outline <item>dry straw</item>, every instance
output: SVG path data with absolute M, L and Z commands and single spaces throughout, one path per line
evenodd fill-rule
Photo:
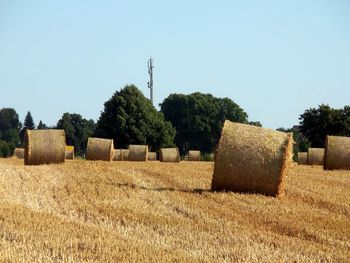
M 116 149 L 115 148 L 114 153 L 113 161 L 121 161 L 123 160 L 122 151 L 121 149 Z
M 127 149 L 123 149 L 121 150 L 122 152 L 122 160 L 124 161 L 128 161 L 129 159 L 129 150 Z
M 15 148 L 14 151 L 13 156 L 19 159 L 24 159 L 24 157 L 25 153 L 24 148 Z
M 323 165 L 324 163 L 324 148 L 310 148 L 308 149 L 307 164 L 310 165 Z
M 292 151 L 293 141 L 291 133 L 286 133 L 249 125 L 225 121 L 220 140 L 216 150 L 215 156 L 214 173 L 212 181 L 212 191 L 225 190 L 241 192 L 251 192 L 274 196 L 282 196 L 284 193 L 284 180 L 292 163 Z
M 86 160 L 96 160 L 107 161 L 111 161 L 113 160 L 114 152 L 113 140 L 111 139 L 93 138 L 89 138 L 88 140 L 86 156 Z
M 307 157 L 308 153 L 306 152 L 298 152 L 298 164 L 301 165 L 307 165 Z
M 151 161 L 156 161 L 156 152 L 148 152 L 148 160 Z
M 191 161 L 200 161 L 201 154 L 200 151 L 196 150 L 190 150 L 188 153 L 188 160 Z
M 55 163 L 65 163 L 65 149 L 66 143 L 65 134 L 64 130 L 47 129 L 49 130 L 26 130 L 25 137 L 25 165 L 37 165 Z
M 162 148 L 160 151 L 160 156 L 159 154 L 160 162 L 180 162 L 180 158 L 179 149 L 177 148 Z
M 130 145 L 129 148 L 129 153 L 128 160 L 131 161 L 147 161 L 148 159 L 148 146 L 146 145 Z
M 328 170 L 339 169 L 350 169 L 350 137 L 334 136 L 327 136 L 326 141 L 325 148 L 324 165 L 324 169 Z
M 66 146 L 65 149 L 65 159 L 68 159 L 73 160 L 74 158 L 74 146 Z

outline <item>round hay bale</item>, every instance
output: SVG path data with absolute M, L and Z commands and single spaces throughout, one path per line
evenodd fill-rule
M 298 164 L 301 165 L 307 165 L 307 154 L 309 153 L 305 152 L 298 152 Z
M 65 149 L 65 159 L 68 159 L 73 160 L 74 158 L 74 146 L 66 146 Z
M 56 164 L 65 162 L 65 151 L 66 141 L 65 134 L 64 130 L 57 130 L 53 129 L 43 130 L 31 130 L 27 129 L 25 135 L 25 154 L 24 158 L 25 162 L 25 165 L 34 165 L 49 164 L 53 163 Z
M 188 153 L 188 160 L 191 161 L 200 161 L 201 155 L 200 151 L 196 150 L 190 150 Z
M 163 148 L 161 149 L 160 150 L 160 154 L 159 156 L 160 162 L 180 162 L 180 158 L 179 149 L 177 148 Z
M 113 161 L 122 161 L 122 150 L 120 149 L 116 149 L 115 148 L 114 153 Z
M 157 160 L 156 156 L 156 152 L 148 152 L 148 160 L 151 161 L 156 161 Z
M 147 161 L 148 159 L 148 145 L 130 145 L 129 147 L 129 151 L 128 160 L 131 161 Z
M 307 164 L 310 165 L 323 165 L 324 163 L 324 148 L 310 148 L 308 149 Z
M 14 151 L 13 156 L 19 159 L 24 159 L 25 152 L 24 148 L 15 148 Z
M 129 159 L 129 150 L 127 149 L 123 149 L 121 150 L 122 152 L 122 161 L 128 161 Z
M 225 121 L 220 140 L 217 147 L 215 155 L 214 172 L 211 189 L 215 191 L 220 190 L 259 193 L 272 196 L 282 196 L 284 193 L 284 181 L 289 169 L 292 165 L 292 149 L 293 143 L 292 134 L 249 125 Z
M 111 139 L 93 138 L 89 138 L 88 140 L 86 156 L 86 160 L 95 160 L 108 161 L 112 161 L 113 159 L 114 151 L 113 140 Z
M 327 136 L 326 139 L 325 147 L 324 164 L 324 169 L 329 170 L 338 169 L 342 169 L 346 170 L 350 169 L 350 137 L 334 136 Z

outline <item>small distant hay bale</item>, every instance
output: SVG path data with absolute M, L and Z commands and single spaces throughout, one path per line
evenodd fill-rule
M 306 152 L 298 152 L 298 164 L 301 165 L 307 165 L 307 157 L 308 153 Z
M 19 159 L 24 159 L 25 152 L 24 148 L 15 148 L 14 151 L 13 156 Z
M 148 160 L 151 161 L 156 161 L 157 160 L 156 157 L 156 152 L 148 152 Z
M 66 146 L 65 149 L 65 159 L 68 159 L 73 160 L 74 158 L 74 146 Z
M 123 160 L 122 151 L 121 149 L 115 149 L 114 152 L 114 156 L 113 161 L 121 161 Z
M 307 164 L 310 165 L 323 165 L 324 163 L 324 148 L 310 148 L 308 149 Z
M 64 130 L 49 129 L 47 130 L 31 130 L 27 129 L 25 135 L 25 154 L 24 158 L 25 162 L 25 165 L 55 164 L 64 163 L 65 161 L 65 151 L 66 141 L 65 134 Z
M 129 153 L 128 160 L 131 161 L 148 161 L 148 145 L 130 145 L 129 148 Z
M 177 148 L 163 148 L 161 149 L 160 150 L 160 154 L 159 156 L 160 162 L 172 162 L 176 163 L 180 162 L 180 158 L 179 149 Z
M 121 150 L 122 152 L 122 161 L 128 161 L 129 159 L 129 150 L 127 149 L 123 149 Z
M 293 143 L 292 134 L 244 124 L 225 121 L 220 140 L 217 147 L 215 155 L 214 172 L 211 189 L 215 191 L 220 191 L 225 190 L 229 191 L 259 193 L 271 196 L 283 196 L 284 192 L 284 188 L 285 178 L 292 164 L 292 151 Z
M 190 150 L 188 153 L 188 160 L 191 161 L 200 161 L 201 155 L 200 151 L 196 150 Z
M 328 170 L 341 169 L 347 170 L 350 169 L 350 137 L 336 136 L 327 136 L 326 139 L 325 148 L 324 165 L 324 169 Z
M 90 137 L 88 140 L 86 156 L 86 160 L 90 160 L 113 161 L 114 151 L 113 139 L 109 139 L 95 138 Z

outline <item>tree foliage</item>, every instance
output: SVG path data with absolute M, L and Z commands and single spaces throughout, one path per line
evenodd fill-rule
M 12 108 L 4 108 L 0 110 L 0 132 L 3 132 L 10 129 L 15 129 L 20 130 L 21 128 L 21 123 L 19 122 L 19 118 L 17 112 Z
M 163 147 L 172 146 L 175 135 L 175 131 L 170 122 L 165 121 L 163 114 L 157 111 L 152 104 L 141 92 L 135 85 L 128 85 L 119 91 L 116 91 L 112 97 L 104 103 L 104 111 L 102 112 L 97 124 L 95 135 L 98 137 L 114 139 L 114 146 L 120 148 L 124 148 L 131 144 L 148 144 L 152 150 L 157 150 Z
M 282 127 L 277 129 L 279 131 L 293 134 L 294 145 L 293 146 L 293 154 L 294 152 L 293 158 L 296 162 L 297 160 L 297 153 L 300 152 L 306 152 L 310 146 L 310 144 L 308 140 L 300 131 L 300 130 L 299 126 L 294 126 L 291 128 L 286 129 Z
M 217 98 L 209 94 L 205 94 L 197 92 L 189 95 L 179 94 L 171 94 L 165 99 L 161 105 L 161 110 L 164 115 L 166 120 L 170 121 L 176 129 L 176 136 L 175 141 L 181 152 L 183 154 L 190 149 L 200 149 L 202 152 L 209 153 L 213 151 L 217 142 L 220 137 L 221 131 L 225 120 L 229 120 L 243 123 L 247 123 L 247 114 L 238 105 L 228 98 Z
M 37 128 L 39 130 L 49 129 L 47 128 L 49 127 L 40 120 L 38 125 Z
M 15 147 L 20 145 L 21 141 L 19 135 L 19 131 L 21 128 L 21 123 L 19 122 L 19 118 L 17 112 L 12 108 L 4 108 L 0 110 L 0 157 L 7 157 L 11 155 L 12 154 Z
M 56 127 L 59 129 L 64 129 L 66 136 L 66 141 L 67 145 L 73 145 L 74 147 L 75 154 L 79 155 L 83 155 L 86 151 L 87 141 L 89 137 L 93 135 L 95 124 L 93 120 L 89 120 L 82 118 L 82 116 L 78 114 L 73 113 L 73 114 L 68 113 L 64 113 L 62 117 L 58 122 Z
M 306 110 L 299 118 L 300 122 L 300 130 L 305 137 L 306 137 L 311 144 L 312 147 L 324 147 L 324 144 L 326 136 L 327 135 L 350 136 L 350 106 L 346 106 L 342 109 L 334 109 L 327 105 L 323 104 L 316 108 L 311 108 Z
M 30 112 L 29 110 L 25 118 L 24 123 L 24 127 L 30 130 L 35 129 L 35 126 L 34 121 Z

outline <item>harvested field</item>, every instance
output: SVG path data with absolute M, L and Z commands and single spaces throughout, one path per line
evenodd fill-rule
M 61 165 L 23 166 L 23 159 L 0 159 L 0 261 L 47 262 L 87 262 L 117 262 L 121 260 L 136 261 L 199 261 L 296 262 L 346 262 L 350 257 L 350 171 L 324 171 L 321 166 L 294 166 L 286 179 L 286 195 L 281 199 L 259 195 L 218 192 L 210 192 L 214 163 L 202 162 L 162 163 L 158 162 L 114 162 L 70 160 Z

